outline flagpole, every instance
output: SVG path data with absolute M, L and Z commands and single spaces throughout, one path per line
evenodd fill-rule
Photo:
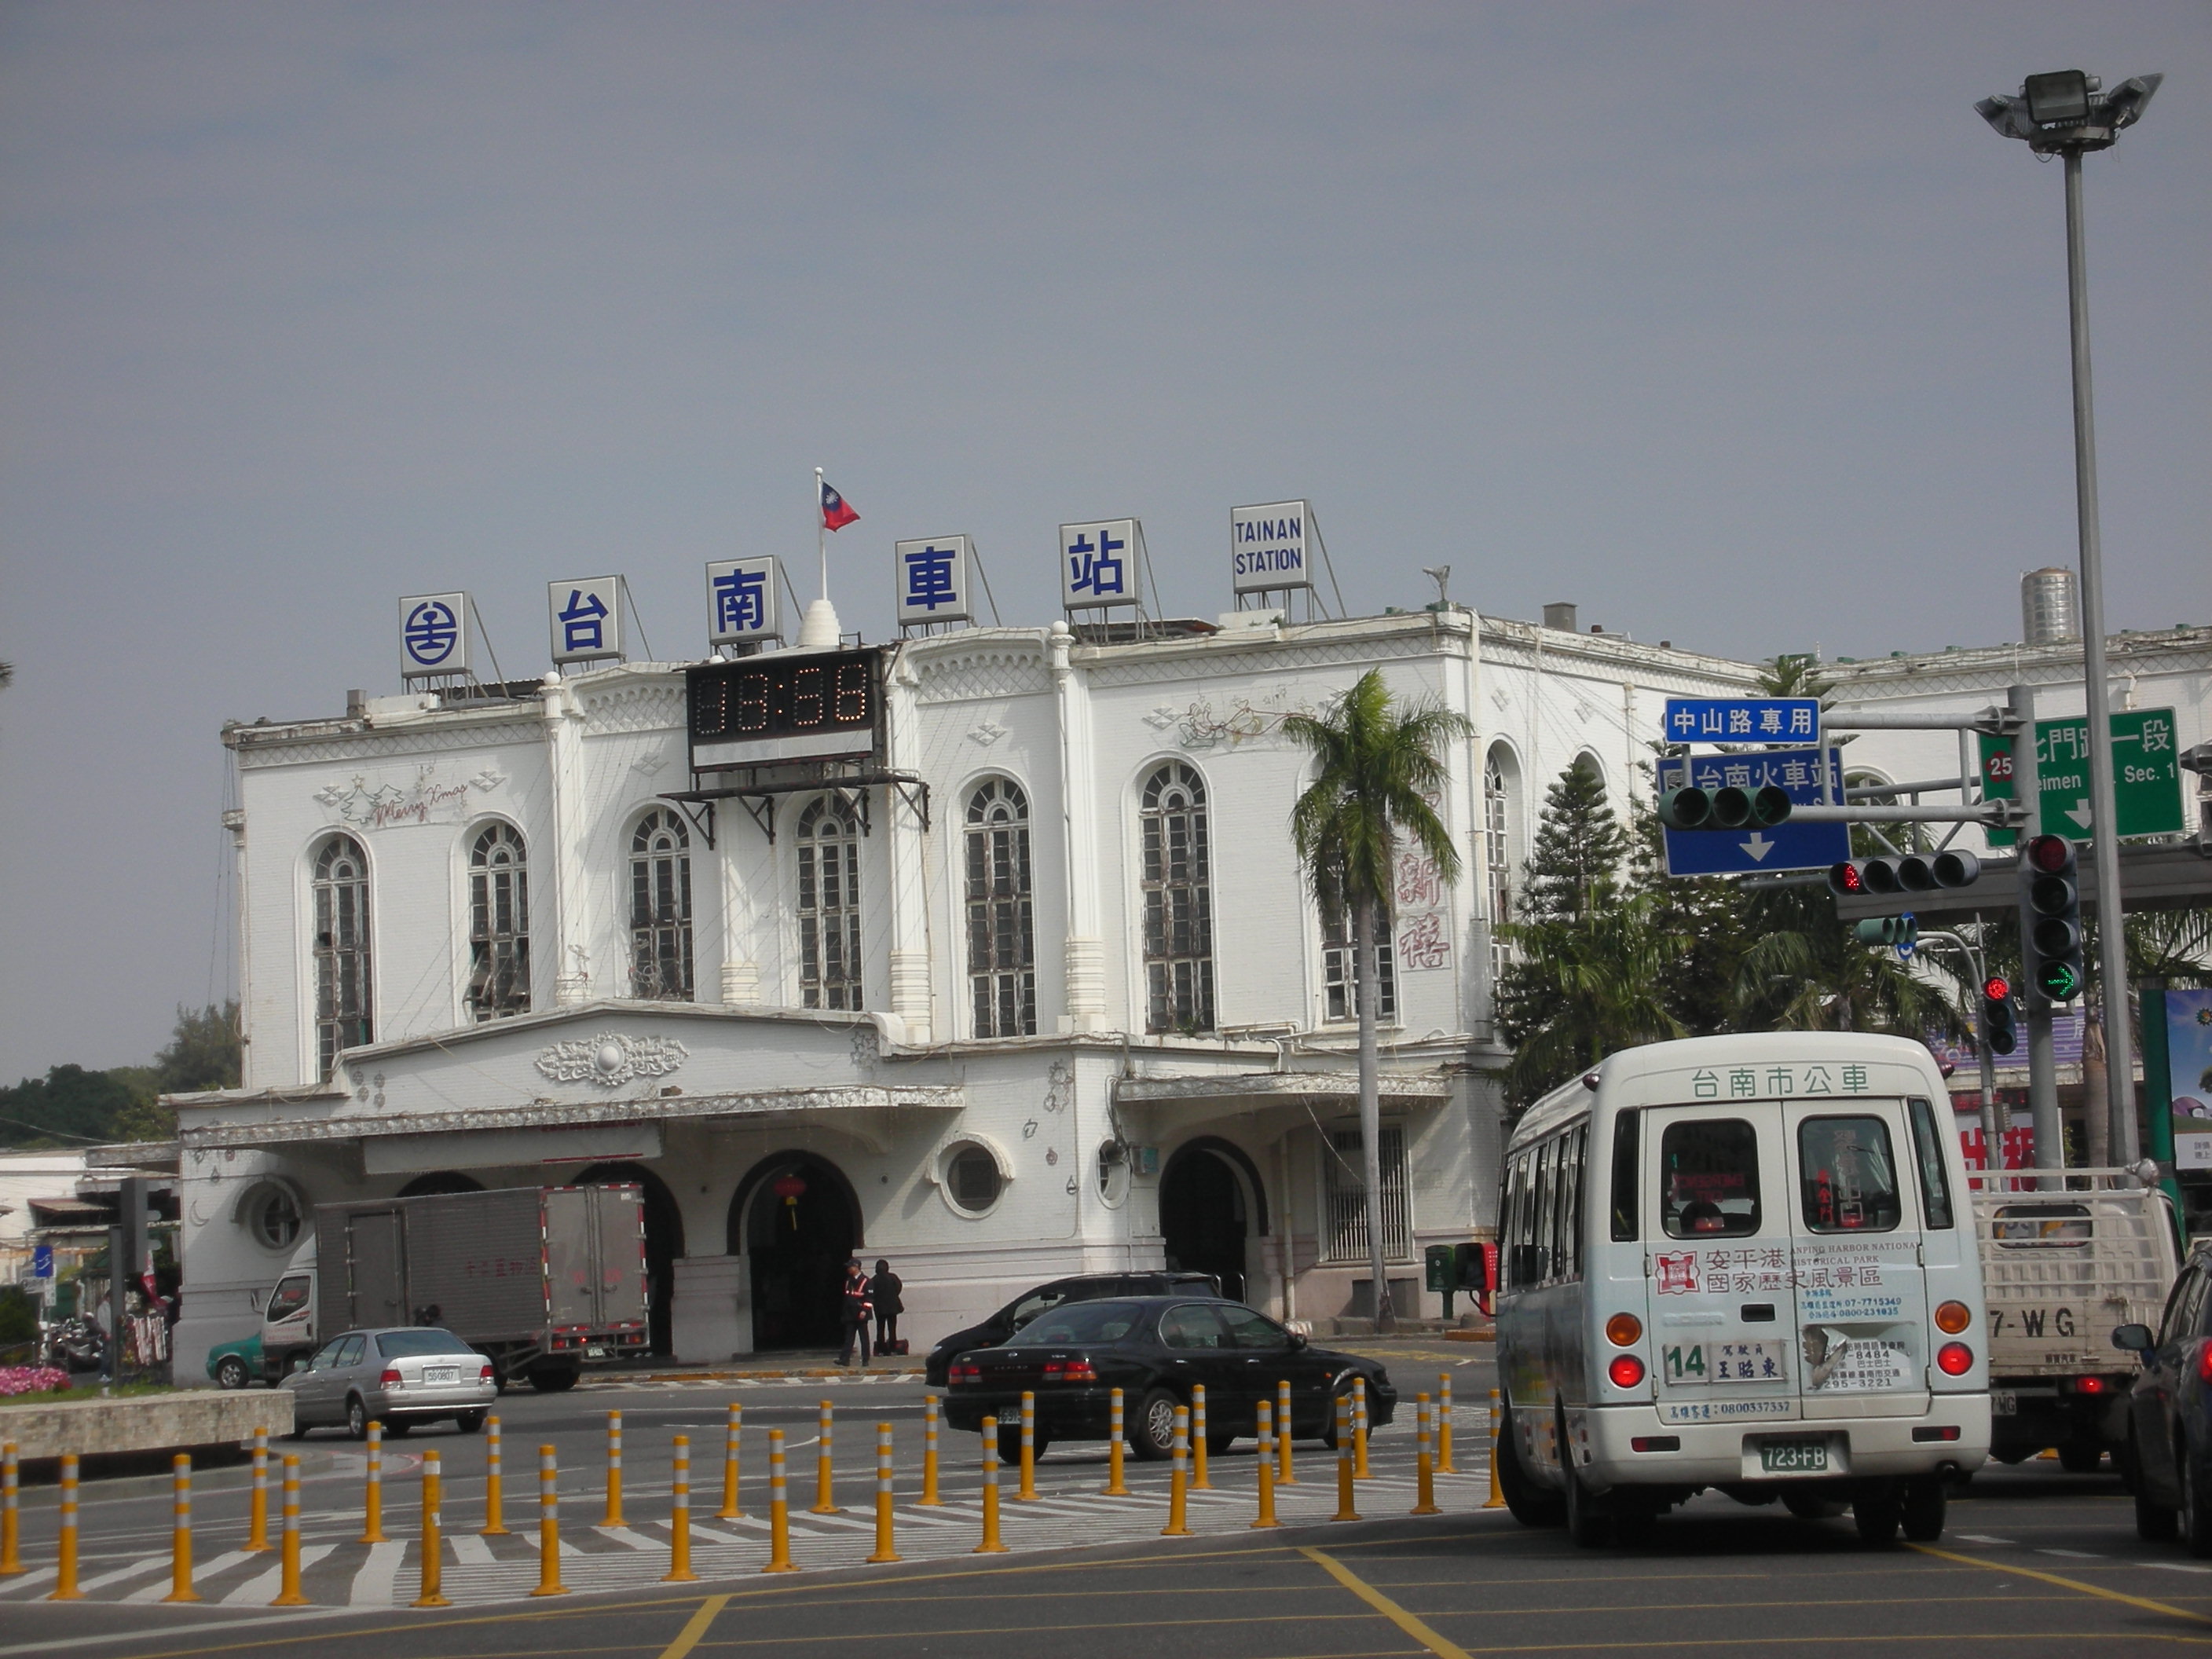
M 815 503 L 817 530 L 817 554 L 820 579 L 820 597 L 824 602 L 828 600 L 826 546 L 826 525 L 823 511 L 824 481 L 823 469 L 817 466 L 814 470 L 817 483 Z

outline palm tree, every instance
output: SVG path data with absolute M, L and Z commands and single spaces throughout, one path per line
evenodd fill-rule
M 1430 701 L 1399 705 L 1376 669 L 1369 671 L 1321 715 L 1294 714 L 1285 721 L 1282 731 L 1315 756 L 1317 775 L 1291 809 L 1291 831 L 1316 903 L 1325 919 L 1349 915 L 1355 958 L 1353 988 L 1358 1024 L 1358 1091 L 1367 1234 L 1377 1331 L 1389 1330 L 1395 1322 L 1384 1274 L 1376 988 L 1379 981 L 1377 921 L 1388 919 L 1396 848 L 1402 839 L 1425 853 L 1446 884 L 1458 879 L 1460 854 L 1427 796 L 1443 788 L 1450 771 L 1443 753 L 1447 742 L 1472 735 L 1472 725 L 1462 715 Z

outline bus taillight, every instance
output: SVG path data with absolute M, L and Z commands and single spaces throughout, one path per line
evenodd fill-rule
M 1645 1376 L 1644 1363 L 1636 1356 L 1625 1354 L 1615 1357 L 1609 1364 L 1607 1369 L 1608 1378 L 1615 1387 L 1626 1389 L 1636 1388 L 1643 1382 Z

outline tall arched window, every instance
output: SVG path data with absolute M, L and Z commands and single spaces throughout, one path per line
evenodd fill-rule
M 633 945 L 632 995 L 643 1000 L 692 1000 L 694 994 L 691 887 L 688 830 L 679 813 L 665 807 L 647 813 L 634 833 L 630 857 L 630 927 Z
M 480 1022 L 529 1012 L 531 999 L 526 854 L 522 836 L 511 825 L 496 822 L 485 828 L 473 841 L 470 865 L 471 923 L 471 964 L 466 1000 L 471 1018 Z
M 349 836 L 337 835 L 325 843 L 314 858 L 313 880 L 313 945 L 319 1059 L 322 1075 L 328 1076 L 340 1051 L 373 1042 L 369 886 L 366 859 L 360 845 Z
M 1180 762 L 1171 762 L 1154 771 L 1144 787 L 1139 807 L 1149 1030 L 1211 1030 L 1215 1022 L 1212 949 L 1209 836 L 1204 782 L 1196 772 Z
M 1510 807 L 1508 781 L 1502 753 L 1494 748 L 1486 758 L 1484 775 L 1486 841 L 1492 975 L 1503 969 L 1510 951 L 1496 930 L 1511 920 L 1512 893 L 1509 825 Z
M 802 1004 L 806 1007 L 855 1010 L 862 1008 L 863 981 L 860 933 L 858 824 L 842 801 L 825 795 L 811 802 L 800 817 L 797 837 Z
M 1032 882 L 1029 807 L 1022 790 L 1008 779 L 992 779 L 977 787 L 969 798 L 966 812 L 965 878 L 969 971 L 974 1012 L 974 1035 L 979 1037 L 1034 1035 L 1036 1031 Z

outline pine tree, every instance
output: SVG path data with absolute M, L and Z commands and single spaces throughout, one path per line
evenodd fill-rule
M 1617 893 L 1631 844 L 1606 799 L 1603 780 L 1593 758 L 1579 755 L 1550 788 L 1526 871 L 1522 896 L 1522 921 L 1531 925 L 1578 920 L 1592 914 L 1606 898 Z

